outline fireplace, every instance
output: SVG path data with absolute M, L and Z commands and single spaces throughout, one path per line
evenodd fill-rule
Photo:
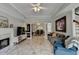
M 6 39 L 1 39 L 0 42 L 0 49 L 2 49 L 8 46 L 9 46 L 10 42 L 8 41 L 11 39 L 7 38 L 4 38 Z

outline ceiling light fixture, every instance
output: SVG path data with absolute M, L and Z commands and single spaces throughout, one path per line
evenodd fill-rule
M 32 3 L 33 8 L 32 8 L 34 12 L 38 12 L 42 9 L 47 9 L 45 8 L 40 6 L 40 3 Z
M 40 8 L 35 6 L 35 7 L 32 8 L 34 12 L 39 12 L 41 9 Z

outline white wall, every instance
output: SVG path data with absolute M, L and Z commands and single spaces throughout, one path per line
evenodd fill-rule
M 72 10 L 65 12 L 60 14 L 55 17 L 54 22 L 54 26 L 53 29 L 55 30 L 53 31 L 59 32 L 57 31 L 56 31 L 55 26 L 55 21 L 58 19 L 64 17 L 62 16 L 66 16 L 66 33 L 62 32 L 60 32 L 58 33 L 63 33 L 63 34 L 72 36 L 73 35 L 73 31 L 72 28 L 73 30 L 72 25 Z
M 2 16 L 7 17 L 9 21 L 9 25 L 12 24 L 14 24 L 14 28 L 15 27 L 23 25 L 24 21 L 23 23 L 22 19 L 15 18 L 1 11 L 0 12 L 0 16 Z
M 75 19 L 73 19 L 79 21 L 79 15 L 75 15 Z
M 14 27 L 22 26 L 24 22 L 20 21 L 19 19 L 13 18 L 9 18 L 9 24 L 13 24 L 13 28 Z

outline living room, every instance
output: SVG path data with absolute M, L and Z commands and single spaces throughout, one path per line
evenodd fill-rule
M 78 17 L 79 4 L 73 3 L 0 3 L 0 20 L 1 18 L 0 25 L 0 54 L 3 55 L 30 55 L 28 54 L 33 55 L 42 55 L 40 54 L 49 55 L 65 55 L 63 54 L 67 55 L 69 54 L 70 55 L 78 55 L 79 49 L 78 51 L 79 47 L 78 45 L 76 45 L 76 43 L 79 44 L 78 40 L 75 39 L 78 39 L 78 36 L 77 36 L 79 33 L 77 32 L 77 35 L 76 33 L 77 30 L 74 29 L 76 29 L 75 24 L 77 24 L 77 28 L 79 23 L 78 21 L 79 15 Z M 58 34 L 62 36 L 61 34 L 65 35 L 65 37 L 64 41 L 68 41 L 62 45 L 66 45 L 64 49 L 67 50 L 65 51 L 69 53 L 64 53 L 60 54 L 60 52 L 56 52 L 59 50 L 56 51 L 56 48 L 54 51 L 55 45 L 54 47 L 55 42 L 53 41 L 55 39 L 50 38 L 49 37 L 49 36 L 55 38 L 56 40 L 56 38 Z M 74 51 L 68 49 L 68 48 L 72 48 L 74 44 L 75 48 L 76 47 Z M 70 54 L 69 50 L 70 51 L 72 52 L 70 53 L 72 54 Z M 77 42 L 75 43 L 72 42 Z

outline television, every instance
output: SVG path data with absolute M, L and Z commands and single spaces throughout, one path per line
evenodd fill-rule
M 25 29 L 26 28 L 22 27 L 22 33 L 20 34 L 25 34 Z
M 25 28 L 23 27 L 17 27 L 17 36 L 24 34 L 25 34 Z

